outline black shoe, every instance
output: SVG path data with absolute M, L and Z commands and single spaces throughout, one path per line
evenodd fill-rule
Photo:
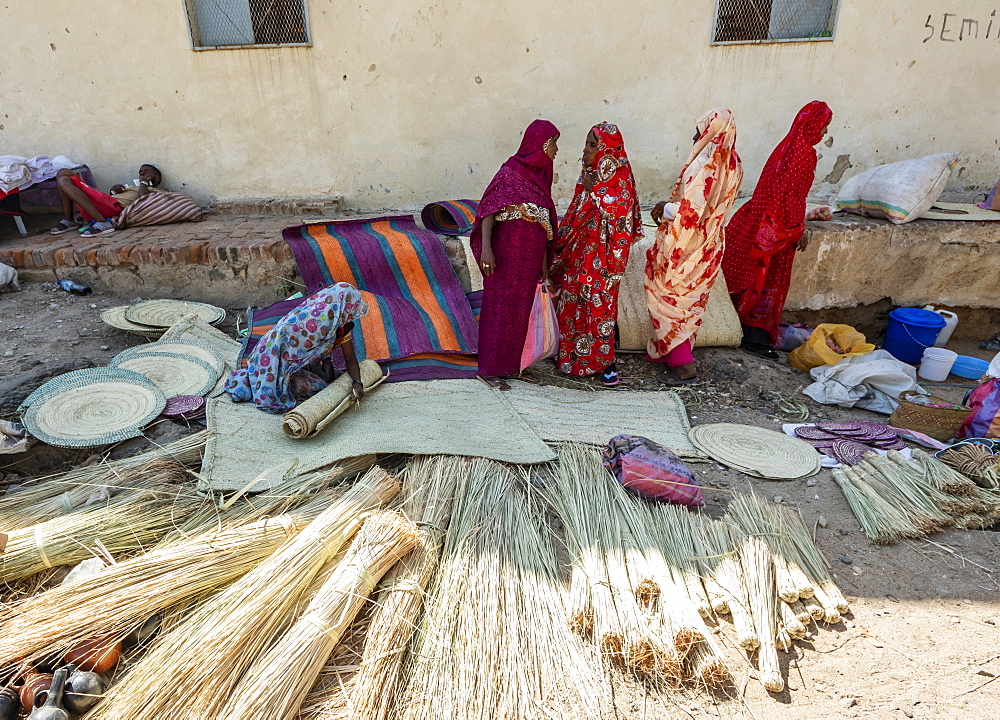
M 780 357 L 776 351 L 771 347 L 767 345 L 759 343 L 755 343 L 744 341 L 740 347 L 747 352 L 766 359 L 776 360 Z

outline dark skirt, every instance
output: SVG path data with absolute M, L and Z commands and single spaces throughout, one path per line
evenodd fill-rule
M 517 375 L 520 371 L 520 363 L 535 291 L 545 259 L 548 241 L 545 229 L 538 223 L 522 220 L 509 220 L 496 223 L 493 228 L 491 244 L 496 264 L 494 272 L 485 278 L 479 322 L 479 349 L 478 356 L 479 374 L 488 377 Z M 473 242 L 473 252 L 478 262 L 481 257 L 481 246 L 477 237 Z

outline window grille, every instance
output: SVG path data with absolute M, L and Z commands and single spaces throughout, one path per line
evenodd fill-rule
M 186 0 L 185 4 L 191 37 L 192 45 L 195 49 L 207 49 L 225 47 L 268 46 L 283 45 L 308 45 L 310 41 L 305 0 Z
M 713 44 L 742 43 L 758 43 L 790 41 L 833 40 L 839 0 L 717 0 L 716 20 L 713 35 Z

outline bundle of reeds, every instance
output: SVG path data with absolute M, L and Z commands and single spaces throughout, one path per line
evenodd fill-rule
M 366 602 L 378 581 L 398 560 L 418 544 L 420 532 L 416 525 L 397 512 L 387 511 L 372 516 L 362 525 L 346 554 L 292 627 L 249 667 L 220 713 L 224 718 L 268 718 L 274 720 L 290 720 L 298 715 L 300 706 L 340 638 Z
M 387 720 L 398 702 L 398 697 L 403 685 L 403 665 L 423 609 L 424 595 L 437 567 L 443 538 L 451 516 L 452 503 L 460 477 L 467 473 L 471 463 L 469 458 L 448 456 L 416 456 L 408 464 L 403 474 L 401 511 L 421 527 L 423 532 L 417 546 L 385 578 L 385 588 L 379 595 L 366 639 L 359 671 L 354 680 L 349 705 L 350 717 L 359 720 Z
M 987 489 L 995 489 L 1000 488 L 1000 456 L 995 455 L 984 446 L 975 444 L 968 444 L 946 450 L 941 454 L 940 459 L 947 466 L 974 482 L 977 486 Z
M 210 432 L 203 431 L 185 437 L 150 451 L 126 458 L 112 461 L 104 460 L 57 475 L 36 477 L 25 480 L 20 488 L 11 494 L 0 497 L 0 527 L 8 531 L 33 525 L 78 509 L 92 497 L 96 503 L 106 499 L 120 490 L 132 487 L 145 487 L 143 480 L 168 484 L 179 483 L 185 476 L 178 468 L 199 464 Z
M 762 541 L 754 537 L 746 537 L 739 547 L 740 560 L 750 609 L 759 641 L 758 670 L 761 682 L 765 689 L 774 693 L 783 691 L 784 686 L 777 654 L 776 642 L 777 628 L 776 588 L 773 567 L 772 553 Z
M 58 586 L 11 606 L 0 626 L 0 668 L 9 668 L 21 660 L 34 661 L 54 653 L 60 654 L 89 638 L 107 636 L 123 638 L 149 618 L 186 603 L 200 599 L 238 579 L 262 562 L 334 501 L 338 491 L 320 494 L 311 503 L 288 514 L 259 520 L 223 530 L 213 530 L 110 566 L 98 574 L 72 584 Z M 355 506 L 364 511 L 378 504 L 362 500 Z
M 122 492 L 110 500 L 67 515 L 58 517 L 8 533 L 7 545 L 0 560 L 0 581 L 12 583 L 34 574 L 57 566 L 74 564 L 94 556 L 91 548 L 102 546 L 105 552 L 111 554 L 136 552 L 159 542 L 180 523 L 188 519 L 206 505 L 206 501 L 192 492 L 174 488 L 161 491 L 146 490 Z
M 934 457 L 918 449 L 914 449 L 912 461 L 908 461 L 897 453 L 890 452 L 889 456 L 894 462 L 910 469 L 924 481 L 945 492 L 952 500 L 947 503 L 942 503 L 943 509 L 954 518 L 956 527 L 963 528 L 985 528 L 1000 520 L 1000 495 L 982 487 L 971 481 L 966 476 Z
M 700 558 L 706 575 L 712 577 L 718 585 L 721 595 L 713 609 L 716 613 L 730 616 L 740 647 L 749 652 L 759 647 L 760 641 L 751 616 L 743 569 L 740 560 L 739 549 L 746 536 L 734 527 L 720 521 L 708 520 L 702 524 L 700 538 Z
M 377 466 L 305 528 L 247 574 L 201 604 L 169 632 L 163 634 L 120 683 L 113 686 L 92 717 L 104 720 L 157 720 L 167 717 L 179 720 L 202 720 L 216 716 L 244 672 L 291 623 L 311 584 L 363 522 L 368 511 L 394 497 L 399 491 L 399 482 Z
M 879 484 L 872 483 L 869 475 L 847 467 L 832 470 L 832 475 L 842 491 L 866 536 L 873 542 L 879 544 L 888 544 L 905 537 L 924 537 L 929 527 L 916 524 L 909 513 L 898 504 L 902 500 L 886 492 Z
M 599 718 L 605 706 L 596 672 L 586 661 L 563 619 L 565 608 L 552 538 L 543 524 L 545 515 L 529 486 L 526 472 L 475 459 L 458 489 L 438 574 L 428 596 L 426 612 L 414 653 L 411 680 L 398 716 L 404 720 L 464 720 L 468 718 L 515 719 L 565 716 Z

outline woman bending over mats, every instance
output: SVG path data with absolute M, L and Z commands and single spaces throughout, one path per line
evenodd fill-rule
M 805 250 L 806 242 L 804 235 L 806 219 L 829 219 L 829 209 L 824 215 L 820 210 L 806 216 L 806 197 L 814 181 L 817 159 L 814 146 L 822 141 L 833 114 L 825 102 L 813 101 L 800 110 L 788 134 L 775 149 L 766 163 L 751 199 L 736 212 L 726 227 L 726 245 L 723 261 L 723 272 L 743 328 L 742 348 L 765 358 L 777 359 L 778 355 L 771 346 L 777 341 L 778 328 L 789 287 L 796 250 Z
M 652 219 L 659 224 L 655 244 L 648 250 L 644 284 L 652 325 L 652 335 L 648 344 L 648 359 L 666 364 L 667 368 L 658 373 L 659 380 L 669 385 L 691 384 L 698 381 L 692 350 L 695 336 L 700 325 L 710 292 L 721 266 L 725 241 L 723 226 L 727 212 L 734 202 L 743 177 L 742 165 L 736 150 L 736 126 L 730 110 L 717 108 L 708 112 L 698 121 L 692 152 L 676 183 L 669 202 L 658 203 L 651 212 Z
M 551 270 L 552 280 L 559 290 L 558 311 L 560 337 L 557 366 L 561 372 L 579 376 L 601 374 L 602 384 L 611 387 L 619 384 L 619 373 L 615 361 L 615 327 L 617 319 L 619 283 L 627 264 L 631 245 L 642 236 L 642 223 L 633 174 L 625 150 L 621 133 L 615 125 L 605 122 L 593 127 L 587 137 L 582 159 L 583 170 L 567 213 L 560 223 L 554 263 Z
M 535 120 L 527 127 L 517 153 L 505 162 L 484 192 L 471 235 L 471 246 L 485 280 L 479 321 L 478 352 L 479 376 L 493 386 L 505 390 L 510 389 L 504 378 L 518 375 L 537 282 L 547 280 L 556 214 L 551 192 L 554 159 L 557 152 L 558 129 L 549 121 Z
M 234 371 L 224 388 L 234 402 L 253 401 L 259 409 L 272 413 L 286 412 L 326 387 L 335 377 L 330 355 L 338 346 L 342 350 L 348 374 L 353 379 L 353 397 L 359 400 L 365 395 L 351 334 L 355 321 L 367 314 L 368 308 L 359 291 L 348 283 L 338 283 L 313 293 L 280 320 L 259 340 L 247 359 L 247 367 Z

